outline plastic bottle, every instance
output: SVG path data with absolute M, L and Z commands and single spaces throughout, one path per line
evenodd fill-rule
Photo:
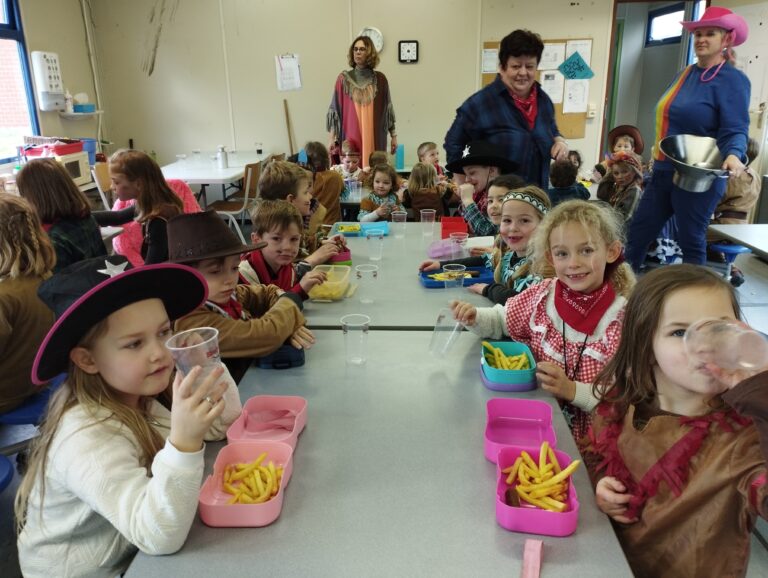
M 217 148 L 216 161 L 217 159 L 217 167 L 220 169 L 224 169 L 228 168 L 228 156 L 224 145 L 219 145 Z
M 67 90 L 65 94 L 65 112 L 68 113 L 73 113 L 74 111 L 74 103 L 72 94 Z

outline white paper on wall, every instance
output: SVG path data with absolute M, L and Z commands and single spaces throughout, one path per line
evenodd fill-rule
M 565 60 L 566 44 L 562 43 L 545 43 L 541 59 L 538 66 L 538 70 L 547 70 L 556 69 Z
M 498 69 L 498 49 L 483 49 L 482 54 L 482 73 L 485 74 L 492 73 L 496 73 Z
M 587 65 L 591 67 L 591 61 L 592 39 L 583 39 L 581 40 L 571 40 L 566 42 L 565 53 L 565 59 L 569 58 L 574 53 L 578 51 L 580 55 Z
M 544 70 L 540 72 L 540 83 L 542 88 L 552 101 L 555 104 L 563 102 L 564 86 L 565 77 L 557 70 Z
M 589 93 L 589 80 L 577 79 L 575 80 L 565 80 L 564 87 L 564 92 L 563 113 L 583 113 L 587 112 L 587 104 Z
M 301 83 L 299 61 L 299 56 L 296 54 L 275 55 L 277 87 L 279 91 L 284 91 L 297 90 L 301 89 Z

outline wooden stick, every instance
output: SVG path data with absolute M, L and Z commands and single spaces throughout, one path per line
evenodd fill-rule
M 289 111 L 287 99 L 283 99 L 284 109 L 285 114 L 286 126 L 288 134 L 289 142 L 290 155 L 293 156 L 294 152 L 294 148 L 291 130 L 290 116 Z

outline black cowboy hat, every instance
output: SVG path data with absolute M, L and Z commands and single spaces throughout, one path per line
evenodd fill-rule
M 446 168 L 453 173 L 463 173 L 466 166 L 482 166 L 497 167 L 500 174 L 514 173 L 518 168 L 518 164 L 504 156 L 504 152 L 499 146 L 493 143 L 485 141 L 472 141 L 465 145 L 461 157 L 446 165 Z
M 162 301 L 170 319 L 174 320 L 190 312 L 202 304 L 207 296 L 207 285 L 201 274 L 188 266 L 166 263 L 132 268 L 124 257 L 117 255 L 80 261 L 60 271 L 42 283 L 38 290 L 38 296 L 55 312 L 57 320 L 44 339 L 36 355 L 32 369 L 32 381 L 36 384 L 43 384 L 68 369 L 70 352 L 94 325 L 120 309 L 143 300 L 157 298 Z

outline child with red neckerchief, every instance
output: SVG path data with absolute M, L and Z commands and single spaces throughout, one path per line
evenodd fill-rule
M 634 284 L 634 276 L 622 258 L 622 226 L 614 210 L 600 204 L 576 200 L 562 203 L 550 211 L 536 230 L 532 239 L 533 253 L 532 269 L 545 279 L 509 300 L 505 304 L 489 308 L 478 308 L 466 302 L 453 302 L 454 318 L 482 337 L 498 339 L 505 336 L 529 346 L 537 362 L 537 378 L 541 387 L 556 396 L 576 440 L 585 434 L 590 422 L 589 413 L 598 403 L 592 389 L 592 381 L 617 350 L 626 300 Z
M 595 381 L 595 392 L 600 398 L 588 436 L 580 440 L 580 448 L 596 488 L 596 505 L 616 522 L 615 529 L 635 575 L 660 577 L 743 576 L 746 571 L 752 530 L 756 517 L 768 515 L 765 452 L 768 448 L 768 359 L 762 368 L 725 372 L 710 361 L 690 355 L 683 339 L 687 328 L 701 319 L 738 320 L 740 313 L 737 297 L 728 282 L 703 267 L 685 264 L 657 269 L 642 277 L 627 304 L 620 346 Z

